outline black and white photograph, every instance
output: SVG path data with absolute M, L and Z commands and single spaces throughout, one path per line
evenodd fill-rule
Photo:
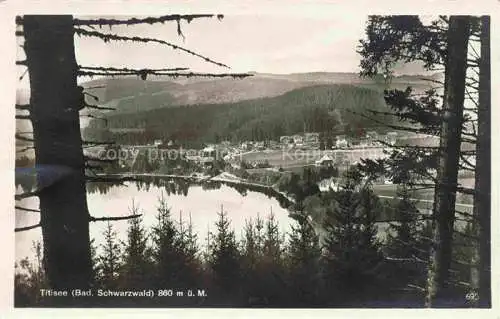
M 16 71 L 15 78 L 15 207 L 10 208 L 16 222 L 8 232 L 14 233 L 13 308 L 492 308 L 491 139 L 491 50 L 490 27 L 495 22 L 489 14 L 386 14 L 333 10 L 315 15 L 311 11 L 227 13 L 223 10 L 175 12 L 165 4 L 152 14 L 29 14 L 15 14 Z

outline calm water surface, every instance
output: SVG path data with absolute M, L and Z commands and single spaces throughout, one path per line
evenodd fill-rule
M 143 215 L 143 225 L 148 231 L 155 222 L 156 210 L 158 206 L 158 198 L 163 194 L 171 210 L 172 217 L 178 221 L 181 215 L 183 220 L 187 221 L 191 218 L 194 230 L 198 235 L 198 243 L 204 246 L 209 229 L 214 232 L 217 213 L 224 209 L 238 238 L 242 235 L 246 220 L 258 217 L 266 217 L 272 212 L 279 224 L 282 231 L 289 231 L 291 225 L 295 222 L 288 215 L 288 211 L 281 207 L 276 200 L 258 192 L 248 192 L 244 196 L 234 189 L 223 185 L 218 189 L 205 190 L 200 186 L 190 186 L 187 196 L 180 194 L 167 194 L 163 188 L 151 185 L 148 190 L 139 190 L 133 183 L 126 183 L 127 186 L 115 186 L 109 189 L 106 194 L 94 193 L 87 194 L 88 207 L 91 214 L 96 217 L 109 216 L 122 216 L 131 214 L 130 210 L 133 203 Z M 16 260 L 28 256 L 33 257 L 32 242 L 36 240 L 41 240 L 41 228 L 35 229 L 15 234 L 15 248 Z M 39 223 L 39 213 L 16 212 L 16 228 Z M 103 242 L 103 232 L 107 222 L 92 222 L 90 226 L 90 236 L 95 239 L 97 246 Z M 117 232 L 119 239 L 126 240 L 127 221 L 115 221 L 111 223 Z M 24 207 L 38 209 L 38 198 L 29 198 L 15 204 Z M 19 188 L 17 193 L 23 192 Z

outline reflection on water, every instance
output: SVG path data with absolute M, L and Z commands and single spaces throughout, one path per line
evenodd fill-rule
M 289 231 L 292 221 L 286 208 L 286 200 L 278 201 L 280 197 L 271 191 L 267 194 L 261 189 L 257 192 L 249 187 L 238 185 L 226 185 L 222 182 L 214 182 L 198 184 L 181 179 L 167 179 L 155 177 L 148 177 L 139 181 L 119 183 L 99 183 L 93 182 L 87 184 L 87 195 L 90 214 L 96 217 L 110 216 L 114 217 L 128 215 L 133 202 L 143 216 L 143 224 L 146 229 L 154 224 L 159 197 L 164 194 L 174 219 L 187 221 L 191 218 L 194 230 L 198 235 L 198 244 L 203 246 L 209 230 L 214 230 L 218 212 L 222 209 L 227 213 L 237 236 L 241 236 L 246 220 L 258 217 L 266 217 L 272 212 L 283 231 Z M 30 231 L 16 233 L 16 260 L 28 256 L 33 256 L 31 249 L 33 240 L 41 240 L 41 230 L 38 228 Z M 16 214 L 16 228 L 39 223 L 39 213 L 19 211 Z M 102 233 L 105 227 L 106 222 L 94 222 L 90 224 L 90 238 L 95 238 L 96 244 L 100 244 L 103 239 Z M 113 225 L 117 231 L 120 239 L 124 241 L 126 237 L 127 221 L 114 221 Z M 15 204 L 23 207 L 38 209 L 38 197 L 23 200 Z M 18 185 L 18 193 L 25 191 L 23 185 Z
M 181 176 L 177 177 L 171 176 L 167 177 L 163 176 L 140 176 L 134 183 L 138 190 L 148 191 L 151 186 L 154 186 L 158 188 L 163 188 L 168 195 L 173 194 L 182 194 L 187 197 L 190 187 L 197 186 L 201 187 L 204 190 L 215 190 L 219 189 L 224 185 L 236 190 L 241 196 L 246 196 L 248 192 L 256 192 L 264 194 L 268 197 L 273 198 L 279 203 L 281 207 L 286 208 L 290 206 L 291 204 L 290 200 L 285 196 L 269 186 L 247 183 L 238 183 L 228 181 L 206 180 L 199 182 L 194 179 L 187 178 Z M 88 193 L 95 193 L 106 194 L 113 187 L 121 185 L 120 183 L 112 182 L 108 182 L 104 183 L 101 182 L 97 183 L 87 183 L 87 189 Z

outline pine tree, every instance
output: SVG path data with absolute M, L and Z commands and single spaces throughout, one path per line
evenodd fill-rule
M 398 222 L 390 224 L 390 233 L 393 233 L 389 237 L 389 241 L 388 245 L 392 254 L 395 256 L 403 258 L 411 258 L 416 254 L 415 245 L 419 231 L 418 228 L 418 220 L 420 216 L 419 210 L 417 208 L 415 202 L 411 200 L 411 195 L 409 189 L 404 185 L 401 186 L 397 193 L 398 200 L 397 198 L 393 207 L 395 211 L 395 218 Z
M 382 260 L 379 247 L 375 237 L 372 213 L 373 205 L 370 191 L 359 191 L 361 184 L 361 175 L 356 169 L 351 169 L 346 172 L 346 177 L 342 189 L 335 193 L 336 207 L 332 210 L 328 208 L 324 226 L 327 232 L 324 247 L 324 272 L 326 288 L 331 292 L 334 299 L 329 302 L 344 304 L 361 301 L 371 293 L 376 286 L 377 272 Z
M 199 253 L 198 236 L 196 232 L 194 230 L 192 221 L 191 214 L 189 214 L 189 221 L 185 230 L 185 249 L 184 247 L 185 254 L 187 258 L 188 263 L 195 263 L 199 264 Z
M 121 268 L 122 251 L 117 238 L 117 232 L 113 228 L 112 224 L 108 221 L 105 231 L 103 232 L 104 238 L 104 244 L 100 244 L 103 254 L 97 257 L 97 265 L 98 275 L 97 277 L 99 286 L 109 289 L 114 289 L 118 287 L 118 279 Z
M 197 235 L 194 231 L 190 214 L 189 221 L 187 224 L 182 220 L 182 212 L 180 212 L 179 228 L 178 229 L 175 243 L 180 263 L 179 274 L 179 278 L 183 285 L 193 286 L 193 287 L 198 285 L 201 267 L 201 263 L 199 259 L 197 237 Z
M 321 254 L 319 243 L 319 239 L 310 223 L 307 221 L 307 217 L 302 217 L 302 215 L 298 215 L 297 226 L 292 226 L 292 230 L 289 236 L 288 250 L 287 255 L 287 264 L 289 271 L 289 285 L 292 289 L 291 298 L 293 304 L 306 306 L 317 305 L 321 303 L 321 281 L 319 277 L 320 272 L 319 261 Z
M 286 288 L 286 282 L 283 255 L 283 249 L 284 239 L 279 230 L 279 225 L 275 219 L 274 214 L 271 212 L 266 221 L 263 245 L 262 249 L 261 272 L 261 295 L 268 304 L 276 305 L 280 305 L 284 300 Z
M 263 254 L 270 260 L 275 261 L 279 261 L 282 255 L 282 247 L 283 241 L 279 229 L 279 225 L 275 219 L 274 214 L 271 212 L 266 221 L 265 228 L 265 236 L 263 248 Z
M 157 224 L 152 229 L 152 240 L 153 244 L 152 255 L 155 265 L 155 284 L 158 287 L 166 287 L 179 288 L 180 283 L 177 277 L 179 266 L 179 253 L 176 244 L 178 232 L 170 215 L 170 211 L 164 198 L 163 193 L 159 200 L 159 205 L 157 209 Z
M 129 225 L 127 232 L 127 241 L 121 245 L 124 246 L 123 269 L 120 280 L 121 284 L 126 288 L 136 288 L 134 289 L 149 287 L 151 270 L 150 252 L 147 243 L 147 238 L 146 233 L 141 224 L 142 222 L 142 217 L 138 216 L 127 221 Z M 132 215 L 137 215 L 138 209 L 133 203 L 131 210 Z
M 398 198 L 391 208 L 395 210 L 395 217 L 396 223 L 390 223 L 388 239 L 386 245 L 387 260 L 391 263 L 387 271 L 390 272 L 390 286 L 394 288 L 399 294 L 413 287 L 425 287 L 426 271 L 428 263 L 429 255 L 430 236 L 432 231 L 430 221 L 421 221 L 421 214 L 416 206 L 416 202 L 411 199 L 411 193 L 409 189 L 406 185 L 401 185 L 398 190 L 397 195 Z M 412 299 L 418 302 L 423 299 L 418 293 L 416 298 L 412 297 Z M 415 297 L 415 293 L 409 294 Z
M 98 260 L 97 249 L 94 238 L 92 238 L 90 242 L 91 253 L 92 269 L 92 277 L 93 287 L 94 287 L 98 284 L 99 272 L 99 267 Z
M 242 240 L 242 250 L 245 261 L 245 265 L 246 269 L 254 269 L 258 259 L 260 257 L 260 253 L 261 249 L 258 245 L 257 240 L 257 235 L 253 220 L 246 220 L 244 228 L 244 236 Z
M 257 229 L 262 221 L 258 216 L 255 222 L 251 219 L 246 221 L 244 229 L 244 235 L 241 241 L 242 253 L 242 262 L 241 260 L 242 268 L 243 284 L 247 298 L 248 305 L 251 306 L 257 303 L 261 302 L 260 289 L 261 278 L 260 277 L 260 265 L 262 261 L 262 242 Z
M 227 301 L 238 297 L 241 277 L 240 264 L 241 257 L 235 237 L 234 231 L 230 229 L 230 222 L 227 217 L 227 214 L 222 209 L 218 214 L 219 219 L 215 224 L 217 230 L 215 234 L 211 234 L 211 240 L 209 249 L 210 253 L 209 258 L 209 264 L 212 271 L 213 272 L 214 282 L 219 292 L 225 295 Z
M 46 275 L 44 271 L 43 265 L 42 247 L 40 241 L 32 241 L 32 250 L 35 254 L 36 259 L 32 263 L 27 257 L 20 260 L 19 264 L 15 262 L 14 291 L 14 305 L 23 307 L 40 305 L 40 303 L 44 303 L 44 299 L 40 294 L 40 289 L 47 289 L 48 285 Z

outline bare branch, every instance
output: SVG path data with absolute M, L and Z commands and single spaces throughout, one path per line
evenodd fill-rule
M 426 289 L 416 285 L 412 284 L 407 284 L 408 287 L 416 289 L 422 292 L 426 292 Z
M 220 21 L 224 16 L 220 14 L 204 14 L 182 15 L 176 14 L 174 15 L 166 15 L 158 17 L 149 17 L 140 19 L 134 18 L 124 20 L 112 19 L 74 19 L 73 23 L 76 27 L 81 25 L 88 26 L 94 25 L 99 27 L 106 26 L 123 25 L 148 24 L 163 23 L 171 21 L 177 21 L 184 20 L 188 22 L 188 23 L 195 19 L 206 18 L 210 18 L 217 17 Z
M 96 106 L 98 105 L 92 105 L 85 102 L 84 105 L 84 107 L 92 109 L 103 110 L 116 110 L 116 108 L 106 107 Z
M 461 286 L 469 288 L 471 287 L 471 285 L 465 282 L 461 281 L 447 281 L 448 284 L 451 284 L 457 286 Z
M 467 234 L 459 231 L 455 229 L 454 231 L 453 229 L 454 233 L 461 235 L 459 236 L 461 236 L 474 240 L 479 240 L 479 237 Z
M 476 65 L 479 61 L 479 59 L 467 59 L 467 62 L 470 63 L 476 63 Z
M 476 194 L 476 190 L 473 188 L 462 187 L 458 186 L 457 188 L 456 186 L 456 191 L 463 194 L 474 195 Z
M 455 213 L 460 215 L 465 216 L 468 218 L 470 218 L 469 222 L 470 221 L 471 221 L 475 219 L 476 219 L 476 217 L 469 213 L 464 212 L 456 210 L 455 209 Z
M 116 162 L 116 159 L 103 159 L 95 157 L 88 156 L 84 156 L 85 161 L 92 161 L 106 163 L 112 163 Z
M 19 150 L 16 150 L 16 153 L 22 153 L 28 151 L 32 149 L 34 150 L 34 146 L 27 146 L 29 147 L 25 147 Z
M 40 227 L 41 227 L 41 225 L 39 222 L 38 224 L 30 226 L 15 228 L 15 232 L 19 232 L 26 231 Z
M 22 136 L 20 134 L 16 133 L 15 136 L 16 139 L 23 141 L 30 142 L 34 142 L 34 140 L 33 139 Z
M 140 217 L 143 214 L 134 214 L 132 215 L 116 217 L 97 217 L 89 216 L 89 220 L 90 222 L 105 221 L 113 221 L 126 220 Z
M 31 118 L 31 116 L 27 115 L 15 115 L 15 119 L 26 120 L 30 120 Z
M 32 107 L 28 104 L 16 104 L 15 107 L 18 110 L 25 110 L 29 111 L 31 108 Z
M 91 97 L 96 101 L 99 101 L 99 98 L 97 96 L 87 92 L 84 92 L 82 93 Z
M 23 79 L 28 72 L 28 68 L 27 67 L 19 78 L 19 81 L 23 80 Z
M 40 210 L 26 208 L 19 206 L 15 206 L 15 209 L 23 211 L 32 212 L 40 212 Z
M 466 82 L 466 87 L 472 88 L 473 89 L 477 91 L 479 90 L 479 87 L 477 86 L 472 85 L 472 83 L 468 82 Z
M 197 73 L 193 72 L 185 73 L 176 73 L 150 72 L 146 74 L 161 76 L 168 76 L 173 78 L 182 77 L 188 77 L 186 78 L 195 77 L 200 77 L 221 78 L 225 77 L 242 78 L 252 76 L 251 74 L 245 73 Z M 78 71 L 78 76 L 109 76 L 113 77 L 118 76 L 125 76 L 134 75 L 141 76 L 143 80 L 145 80 L 144 73 L 136 73 L 122 72 L 124 73 L 116 72 L 112 73 L 106 72 L 82 71 Z
M 473 45 L 470 45 L 469 48 L 472 49 L 475 60 L 478 61 L 480 59 L 480 55 L 474 47 Z
M 444 85 L 444 82 L 437 80 L 425 78 L 420 78 L 420 80 L 426 81 L 428 82 L 435 83 L 440 85 Z
M 103 122 L 107 123 L 108 119 L 104 117 L 100 117 L 92 115 L 93 114 L 83 114 L 85 115 L 80 115 L 80 117 L 86 117 L 90 118 L 105 121 Z
M 131 74 L 135 74 L 145 72 L 165 72 L 186 71 L 190 69 L 186 67 L 167 68 L 157 69 L 136 69 L 124 68 L 106 67 L 84 66 L 78 66 L 79 69 L 88 70 L 93 70 L 107 72 L 130 72 Z
M 460 157 L 463 162 L 471 168 L 473 169 L 477 166 L 474 164 L 473 164 L 467 159 L 465 157 L 462 153 L 460 153 Z
M 96 141 L 82 141 L 82 144 L 87 145 L 95 146 L 102 145 L 112 145 L 116 143 L 113 141 L 106 142 Z
M 409 262 L 413 263 L 417 261 L 416 259 L 412 258 L 404 258 L 392 257 L 386 256 L 384 259 L 387 261 L 404 262 Z
M 38 191 L 34 191 L 32 192 L 28 192 L 19 194 L 15 194 L 15 200 L 21 200 L 26 198 L 39 196 L 39 192 Z
M 92 89 L 104 88 L 107 86 L 103 85 L 98 85 L 100 86 L 96 86 L 84 87 L 85 90 Z
M 83 29 L 79 28 L 75 28 L 75 33 L 82 36 L 97 37 L 101 39 L 106 42 L 113 40 L 116 41 L 126 41 L 148 43 L 157 43 L 166 45 L 174 49 L 177 49 L 194 56 L 196 56 L 210 63 L 223 67 L 230 68 L 230 67 L 222 63 L 217 62 L 209 58 L 197 53 L 193 51 L 166 41 L 161 40 L 157 39 L 142 37 L 136 37 L 118 36 L 120 35 L 102 33 L 97 31 L 90 31 Z
M 122 183 L 126 181 L 140 181 L 140 179 L 133 177 L 123 177 L 117 178 L 102 176 L 85 176 L 85 180 L 88 182 L 101 182 L 118 183 Z

